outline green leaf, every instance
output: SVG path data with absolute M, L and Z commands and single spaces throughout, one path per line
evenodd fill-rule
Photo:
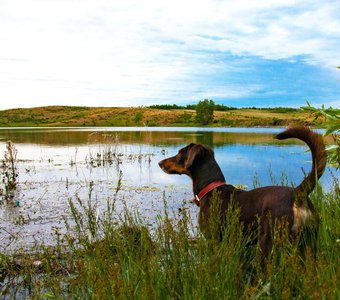
M 325 136 L 331 134 L 340 130 L 340 122 L 333 122 L 335 123 L 330 123 L 327 127 L 324 133 Z
M 338 148 L 339 150 L 339 146 L 337 145 L 330 145 L 326 147 L 326 151 L 328 152 L 332 152 L 337 150 Z
M 303 107 L 299 107 L 302 109 L 308 111 L 316 112 L 318 110 L 316 108 L 309 106 L 301 106 Z

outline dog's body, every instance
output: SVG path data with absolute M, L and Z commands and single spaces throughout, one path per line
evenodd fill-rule
M 272 247 L 272 237 L 271 230 L 276 221 L 283 219 L 288 222 L 289 235 L 293 238 L 309 224 L 317 225 L 317 217 L 313 206 L 308 196 L 315 186 L 317 181 L 323 174 L 326 164 L 326 156 L 325 147 L 321 136 L 302 126 L 297 126 L 290 128 L 276 136 L 277 139 L 297 138 L 305 142 L 309 147 L 312 153 L 313 162 L 312 169 L 309 174 L 298 187 L 294 188 L 282 186 L 268 186 L 246 191 L 224 183 L 225 179 L 214 157 L 213 151 L 208 147 L 198 144 L 191 144 L 180 150 L 176 156 L 162 160 L 159 164 L 163 171 L 169 174 L 185 174 L 191 177 L 193 182 L 193 191 L 196 198 L 201 195 L 199 201 L 200 211 L 199 224 L 203 233 L 209 221 L 210 213 L 211 198 L 213 191 L 217 191 L 218 195 L 221 217 L 225 217 L 228 206 L 232 200 L 239 207 L 240 213 L 239 219 L 244 225 L 244 229 L 248 232 L 255 232 L 259 228 L 256 239 L 260 247 L 263 257 L 267 257 Z

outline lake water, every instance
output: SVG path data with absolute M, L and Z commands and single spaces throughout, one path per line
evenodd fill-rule
M 162 214 L 165 199 L 174 216 L 179 208 L 185 208 L 192 214 L 194 223 L 199 209 L 191 204 L 192 194 L 191 180 L 185 176 L 165 174 L 157 165 L 160 160 L 176 154 L 180 148 L 192 142 L 202 143 L 211 146 L 228 183 L 253 188 L 254 182 L 258 182 L 262 185 L 269 185 L 283 181 L 289 184 L 299 184 L 305 172 L 309 172 L 311 165 L 310 153 L 306 152 L 307 146 L 295 140 L 277 141 L 272 137 L 283 129 L 260 128 L 99 128 L 0 128 L 0 157 L 3 157 L 7 140 L 11 140 L 18 151 L 19 186 L 14 199 L 20 203 L 18 207 L 3 203 L 0 207 L 0 252 L 7 252 L 22 247 L 30 247 L 35 244 L 53 244 L 53 235 L 56 228 L 63 230 L 64 224 L 63 218 L 69 218 L 68 199 L 75 201 L 76 196 L 84 200 L 88 199 L 89 189 L 93 187 L 92 200 L 97 204 L 99 214 L 105 209 L 106 201 L 112 201 L 120 174 L 122 178 L 122 188 L 116 201 L 117 212 L 122 211 L 124 205 L 133 210 L 137 210 L 145 223 L 150 226 L 155 226 L 157 215 Z M 321 181 L 325 189 L 332 182 L 331 175 L 328 169 Z M 338 177 L 339 172 L 332 171 Z

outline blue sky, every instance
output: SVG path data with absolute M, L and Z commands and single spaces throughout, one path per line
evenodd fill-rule
M 165 103 L 188 104 L 207 98 L 226 105 L 239 107 L 250 106 L 266 107 L 283 106 L 299 107 L 305 104 L 307 100 L 316 106 L 324 105 L 340 108 L 340 70 L 335 68 L 340 64 L 340 0 L 268 0 L 264 1 L 242 0 L 173 0 L 169 1 L 149 0 L 0 0 L 0 109 L 54 105 L 121 106 L 136 106 Z

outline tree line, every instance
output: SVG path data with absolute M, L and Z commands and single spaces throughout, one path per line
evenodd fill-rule
M 285 107 L 254 107 L 256 106 L 249 107 L 245 107 L 239 108 L 231 106 L 227 106 L 222 104 L 218 104 L 214 103 L 214 110 L 217 111 L 226 111 L 242 109 L 263 110 L 267 110 L 276 112 L 281 113 L 286 113 L 290 112 L 299 111 L 300 109 L 301 108 Z M 174 104 L 154 104 L 156 105 L 151 105 L 146 107 L 153 109 L 172 110 L 186 110 L 184 109 L 196 110 L 197 104 L 180 105 Z
M 179 105 L 175 104 L 158 104 L 154 105 L 148 106 L 148 108 L 157 109 L 169 110 L 186 109 L 196 110 L 198 104 Z M 214 102 L 214 110 L 218 111 L 222 111 L 235 110 L 239 108 L 234 107 L 226 106 L 222 104 L 215 104 Z
M 239 108 L 224 105 L 222 104 L 216 104 L 213 100 L 205 99 L 200 101 L 196 104 L 183 105 L 171 104 L 162 104 L 152 105 L 148 107 L 154 109 L 173 110 L 188 109 L 192 110 L 196 110 L 196 122 L 203 125 L 207 125 L 213 123 L 214 117 L 214 111 L 225 111 L 236 110 Z M 282 113 L 286 113 L 299 110 L 299 109 L 295 108 L 283 107 L 270 108 L 266 108 L 246 107 L 245 109 L 256 109 L 260 110 L 264 109 Z

